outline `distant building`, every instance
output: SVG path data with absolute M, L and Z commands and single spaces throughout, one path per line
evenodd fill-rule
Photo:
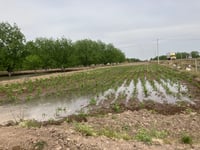
M 175 60 L 176 58 L 176 53 L 172 52 L 168 53 L 167 54 L 167 59 L 170 60 Z

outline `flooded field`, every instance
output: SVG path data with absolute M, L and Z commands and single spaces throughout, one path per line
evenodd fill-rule
M 187 86 L 180 83 L 171 83 L 170 80 L 165 81 L 163 80 L 162 79 L 160 84 L 158 81 L 153 81 L 150 83 L 149 81 L 145 81 L 144 85 L 140 79 L 136 81 L 136 84 L 132 79 L 130 83 L 125 82 L 120 86 L 115 90 L 116 89 L 109 89 L 99 96 L 95 97 L 98 101 L 97 105 L 101 105 L 99 104 L 104 102 L 109 96 L 114 97 L 112 103 L 118 102 L 116 101 L 123 98 L 126 105 L 130 100 L 138 100 L 142 102 L 146 100 L 150 100 L 161 103 L 170 103 L 175 104 L 178 102 L 183 101 L 194 104 L 194 102 L 189 98 L 188 94 L 188 90 Z
M 23 83 L 14 84 L 0 85 L 0 100 L 1 104 L 0 109 L 0 124 L 9 120 L 19 121 L 22 119 L 34 119 L 40 121 L 45 121 L 54 119 L 56 120 L 76 113 L 88 111 L 101 108 L 106 108 L 108 109 L 114 106 L 123 105 L 128 108 L 132 107 L 132 108 L 136 107 L 136 102 L 143 104 L 149 101 L 156 103 L 165 105 L 166 104 L 174 105 L 178 107 L 183 106 L 182 104 L 193 106 L 199 106 L 199 83 L 192 80 L 190 75 L 181 73 L 166 67 L 154 65 L 140 65 L 136 66 L 126 66 L 105 68 L 97 69 L 86 72 L 81 72 L 66 76 L 62 75 L 55 77 L 51 77 L 47 79 L 42 79 L 34 81 L 27 81 Z

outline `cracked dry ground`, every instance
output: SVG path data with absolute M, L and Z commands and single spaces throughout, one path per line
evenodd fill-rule
M 18 126 L 0 127 L 0 149 L 4 150 L 5 149 L 21 150 L 22 149 L 45 149 L 43 150 L 50 149 L 55 150 L 74 149 L 72 150 L 81 149 L 92 149 L 96 150 L 103 149 L 123 150 L 154 149 L 158 150 L 163 149 L 169 150 L 180 149 L 196 149 L 196 150 L 200 149 L 200 114 L 195 112 L 187 111 L 178 114 L 170 115 L 164 115 L 153 112 L 155 111 L 150 111 L 144 109 L 137 111 L 133 111 L 127 110 L 121 113 L 113 114 L 115 113 L 109 113 L 104 115 L 88 116 L 85 117 L 86 122 L 64 122 L 59 125 L 51 125 L 43 126 L 39 128 L 25 128 Z M 135 138 L 138 133 L 141 129 L 147 131 L 155 131 L 158 133 L 164 132 L 166 133 L 164 137 L 158 136 L 152 137 L 151 142 L 143 142 Z M 183 144 L 181 141 L 182 136 L 187 133 L 193 141 L 189 144 Z

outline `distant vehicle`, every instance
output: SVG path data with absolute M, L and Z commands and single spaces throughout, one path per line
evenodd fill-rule
M 175 60 L 176 58 L 176 53 L 172 52 L 168 53 L 167 54 L 167 59 L 170 60 Z

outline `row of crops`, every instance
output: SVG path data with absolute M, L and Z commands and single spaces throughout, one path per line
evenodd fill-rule
M 190 101 L 193 97 L 190 91 L 190 89 L 185 85 L 189 84 L 196 88 L 200 88 L 196 82 L 193 82 L 193 77 L 186 73 L 177 72 L 177 71 L 166 67 L 154 64 L 146 64 L 142 65 L 132 65 L 111 67 L 105 68 L 101 68 L 93 70 L 66 75 L 67 74 L 62 74 L 58 76 L 44 79 L 28 80 L 23 83 L 17 83 L 4 85 L 0 85 L 0 103 L 15 102 L 24 102 L 38 99 L 42 97 L 63 96 L 69 97 L 74 96 L 90 95 L 94 97 L 99 101 L 108 97 L 112 96 L 113 100 L 122 99 L 128 101 L 132 99 L 145 100 L 149 99 L 159 101 L 166 101 L 173 102 L 183 100 Z

